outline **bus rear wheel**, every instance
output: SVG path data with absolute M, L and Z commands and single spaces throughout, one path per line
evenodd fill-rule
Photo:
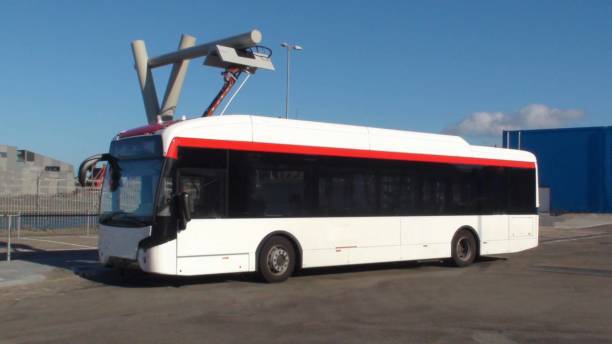
M 259 274 L 264 281 L 271 283 L 283 282 L 291 276 L 295 268 L 296 256 L 294 247 L 288 239 L 280 236 L 273 236 L 264 243 L 259 253 L 258 262 L 258 270 Z
M 477 255 L 477 245 L 476 240 L 473 234 L 468 230 L 462 229 L 456 233 L 452 241 L 451 246 L 452 260 L 454 264 L 458 267 L 463 267 L 471 265 L 474 261 Z

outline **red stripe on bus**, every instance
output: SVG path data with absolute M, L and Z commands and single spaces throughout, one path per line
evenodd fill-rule
M 535 162 L 480 158 L 409 153 L 365 150 L 357 149 L 322 147 L 284 144 L 253 142 L 190 138 L 177 137 L 172 140 L 165 157 L 176 159 L 178 158 L 178 147 L 220 149 L 224 149 L 244 151 L 311 155 L 362 158 L 385 160 L 393 160 L 427 162 L 454 164 L 475 165 L 509 167 L 522 168 L 535 168 Z

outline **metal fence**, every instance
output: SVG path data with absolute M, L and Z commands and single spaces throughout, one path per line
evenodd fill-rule
M 4 222 L 4 227 L 0 227 L 1 228 L 6 228 L 6 261 L 10 262 L 11 260 L 12 248 L 12 235 L 11 231 L 14 226 L 14 217 L 16 216 L 8 215 L 1 215 L 0 213 L 0 221 Z
M 33 214 L 37 215 L 41 214 L 70 215 L 86 215 L 94 213 L 98 214 L 100 197 L 100 189 L 94 188 L 76 188 L 72 191 L 68 192 L 60 192 L 52 194 L 43 193 L 31 194 L 6 194 L 0 193 L 0 214 Z
M 75 236 L 89 236 L 97 234 L 98 226 L 98 218 L 100 203 L 100 188 L 77 188 L 63 192 L 50 193 L 44 192 L 33 194 L 16 194 L 0 193 L 0 252 L 5 250 L 6 259 L 10 261 L 12 251 L 11 244 L 19 243 L 21 239 L 25 240 L 52 241 L 44 239 L 45 236 L 54 236 L 53 242 L 59 243 L 56 238 L 67 235 L 76 238 Z
M 76 188 L 69 192 L 60 192 L 53 194 L 36 194 L 28 195 L 0 194 L 0 215 L 14 215 L 13 229 L 20 234 L 27 234 L 32 235 L 40 233 L 85 233 L 90 234 L 94 232 L 97 227 L 97 217 L 99 212 L 100 196 L 100 189 L 94 188 Z M 3 216 L 0 220 L 0 229 L 6 229 L 8 224 L 8 218 Z

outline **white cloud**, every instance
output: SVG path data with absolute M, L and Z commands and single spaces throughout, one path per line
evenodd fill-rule
M 507 114 L 500 112 L 475 112 L 465 118 L 461 121 L 447 128 L 444 133 L 474 137 L 491 137 L 500 136 L 504 130 L 533 129 L 551 128 L 560 127 L 584 117 L 584 111 L 577 109 L 561 109 L 553 108 L 540 104 L 531 104 L 524 107 L 515 113 Z

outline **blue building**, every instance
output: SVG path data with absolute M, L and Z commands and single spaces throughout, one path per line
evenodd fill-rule
M 538 158 L 541 210 L 554 213 L 575 212 L 612 213 L 612 127 L 594 127 L 530 130 L 504 131 L 503 136 L 503 146 L 511 148 L 526 150 L 535 154 Z

